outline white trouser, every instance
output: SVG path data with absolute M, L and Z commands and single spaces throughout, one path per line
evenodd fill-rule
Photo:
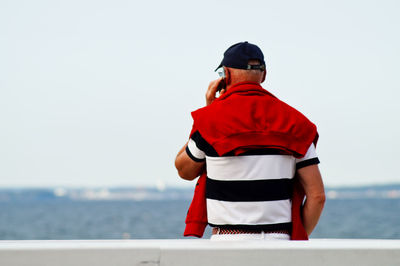
M 288 234 L 276 233 L 268 233 L 260 232 L 262 233 L 254 234 L 213 234 L 210 239 L 213 241 L 217 241 L 236 240 L 259 240 L 263 241 L 268 240 L 290 240 L 290 235 Z

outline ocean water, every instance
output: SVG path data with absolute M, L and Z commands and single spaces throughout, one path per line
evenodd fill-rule
M 0 240 L 67 239 L 168 239 L 183 238 L 184 223 L 185 217 L 190 201 L 186 200 L 146 201 L 51 201 L 44 201 L 0 202 Z M 400 239 L 400 199 L 336 199 L 327 201 L 324 212 L 317 227 L 311 237 L 316 238 L 362 238 L 385 239 Z M 209 227 L 206 232 L 205 237 L 211 236 Z

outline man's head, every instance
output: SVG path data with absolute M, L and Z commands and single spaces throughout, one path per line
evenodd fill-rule
M 243 42 L 235 44 L 230 47 L 225 51 L 223 60 L 217 69 L 224 66 L 227 77 L 227 81 L 232 85 L 239 82 L 253 82 L 262 83 L 265 79 L 266 74 L 264 57 L 262 51 L 257 45 L 251 44 L 247 42 Z

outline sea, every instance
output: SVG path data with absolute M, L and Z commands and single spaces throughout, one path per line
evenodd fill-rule
M 22 200 L 0 201 L 0 240 L 42 240 L 65 239 L 182 239 L 185 225 L 185 216 L 190 203 L 190 198 L 176 199 L 153 200 L 149 199 L 138 200 Z M 341 198 L 329 197 L 318 225 L 312 234 L 310 238 L 385 239 L 400 239 L 400 198 Z M 203 237 L 210 238 L 210 228 L 208 227 Z

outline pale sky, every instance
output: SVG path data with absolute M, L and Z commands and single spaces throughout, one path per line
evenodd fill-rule
M 188 137 L 192 123 L 190 112 L 205 105 L 204 96 L 208 83 L 218 76 L 213 71 L 220 62 L 224 51 L 232 44 L 245 40 L 256 44 L 264 51 L 268 74 L 264 87 L 284 101 L 301 111 L 319 127 L 320 139 L 317 150 L 321 162 L 320 167 L 326 185 L 344 185 L 400 182 L 397 153 L 400 149 L 400 73 L 400 34 L 400 3 L 396 1 L 224 1 L 208 0 L 192 2 L 188 1 L 132 1 L 124 0 L 102 1 L 68 1 L 40 0 L 34 1 L 0 0 L 0 187 L 96 186 L 149 185 L 161 182 L 171 186 L 194 186 L 190 182 L 179 179 L 173 164 L 176 154 Z

